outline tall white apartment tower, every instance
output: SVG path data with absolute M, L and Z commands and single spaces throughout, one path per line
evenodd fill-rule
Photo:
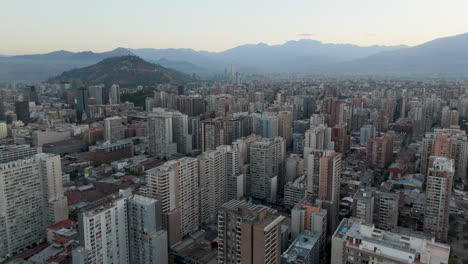
M 168 259 L 167 232 L 162 229 L 161 221 L 160 204 L 157 200 L 137 195 L 132 196 L 131 189 L 120 190 L 118 196 L 87 209 L 79 215 L 80 246 L 73 251 L 73 264 L 116 263 L 165 263 Z
M 0 258 L 11 257 L 25 251 L 27 247 L 37 244 L 45 240 L 47 227 L 68 218 L 68 213 L 67 200 L 63 192 L 60 157 L 56 155 L 41 153 L 25 159 L 0 164 Z
M 80 214 L 78 219 L 80 247 L 73 251 L 73 264 L 79 264 L 104 263 L 114 263 L 125 264 L 130 263 L 129 256 L 129 241 L 127 215 L 127 197 L 121 196 L 120 198 L 103 203 Z
M 149 151 L 150 155 L 154 156 L 161 159 L 167 158 L 171 155 L 177 152 L 177 144 L 173 140 L 173 134 L 172 115 L 169 113 L 153 113 L 148 115 L 148 123 L 149 145 Z

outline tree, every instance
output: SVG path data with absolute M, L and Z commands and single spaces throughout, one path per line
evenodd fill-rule
M 74 210 L 69 213 L 69 219 L 75 221 L 79 220 L 78 219 L 78 214 L 80 213 L 80 209 L 76 208 Z

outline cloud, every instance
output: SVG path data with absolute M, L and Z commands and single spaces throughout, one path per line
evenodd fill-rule
M 371 33 L 367 35 L 369 36 L 367 37 L 373 37 L 377 36 L 377 34 Z
M 297 37 L 306 38 L 313 38 L 317 36 L 316 34 L 308 33 L 304 33 L 302 34 L 298 34 Z

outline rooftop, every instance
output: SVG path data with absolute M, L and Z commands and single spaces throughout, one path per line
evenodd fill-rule
M 321 236 L 321 232 L 315 232 L 307 230 L 303 230 L 293 242 L 289 248 L 283 253 L 282 258 L 286 260 L 287 262 L 292 263 L 296 263 L 298 260 L 306 258 L 317 243 Z
M 413 232 L 407 229 L 400 229 L 396 232 L 383 231 L 370 224 L 366 224 L 363 219 L 351 218 L 348 219 L 344 218 L 332 237 L 347 241 L 348 246 L 357 247 L 361 250 L 380 253 L 378 254 L 390 258 L 411 263 L 416 259 L 419 253 L 421 256 L 421 261 L 429 257 L 444 260 L 447 264 L 451 246 L 435 242 L 433 238 L 418 232 Z

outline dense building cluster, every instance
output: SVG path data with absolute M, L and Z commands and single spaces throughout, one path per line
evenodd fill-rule
M 448 263 L 451 255 L 463 255 L 464 249 L 457 244 L 457 231 L 451 227 L 462 221 L 468 207 L 467 197 L 468 129 L 468 85 L 459 82 L 333 77 L 322 78 L 303 75 L 288 76 L 286 80 L 278 76 L 234 74 L 223 82 L 197 82 L 184 85 L 156 84 L 151 87 L 127 87 L 83 84 L 78 80 L 65 80 L 60 83 L 39 83 L 32 86 L 10 84 L 0 90 L 0 262 L 89 264 L 96 263 L 326 263 Z

